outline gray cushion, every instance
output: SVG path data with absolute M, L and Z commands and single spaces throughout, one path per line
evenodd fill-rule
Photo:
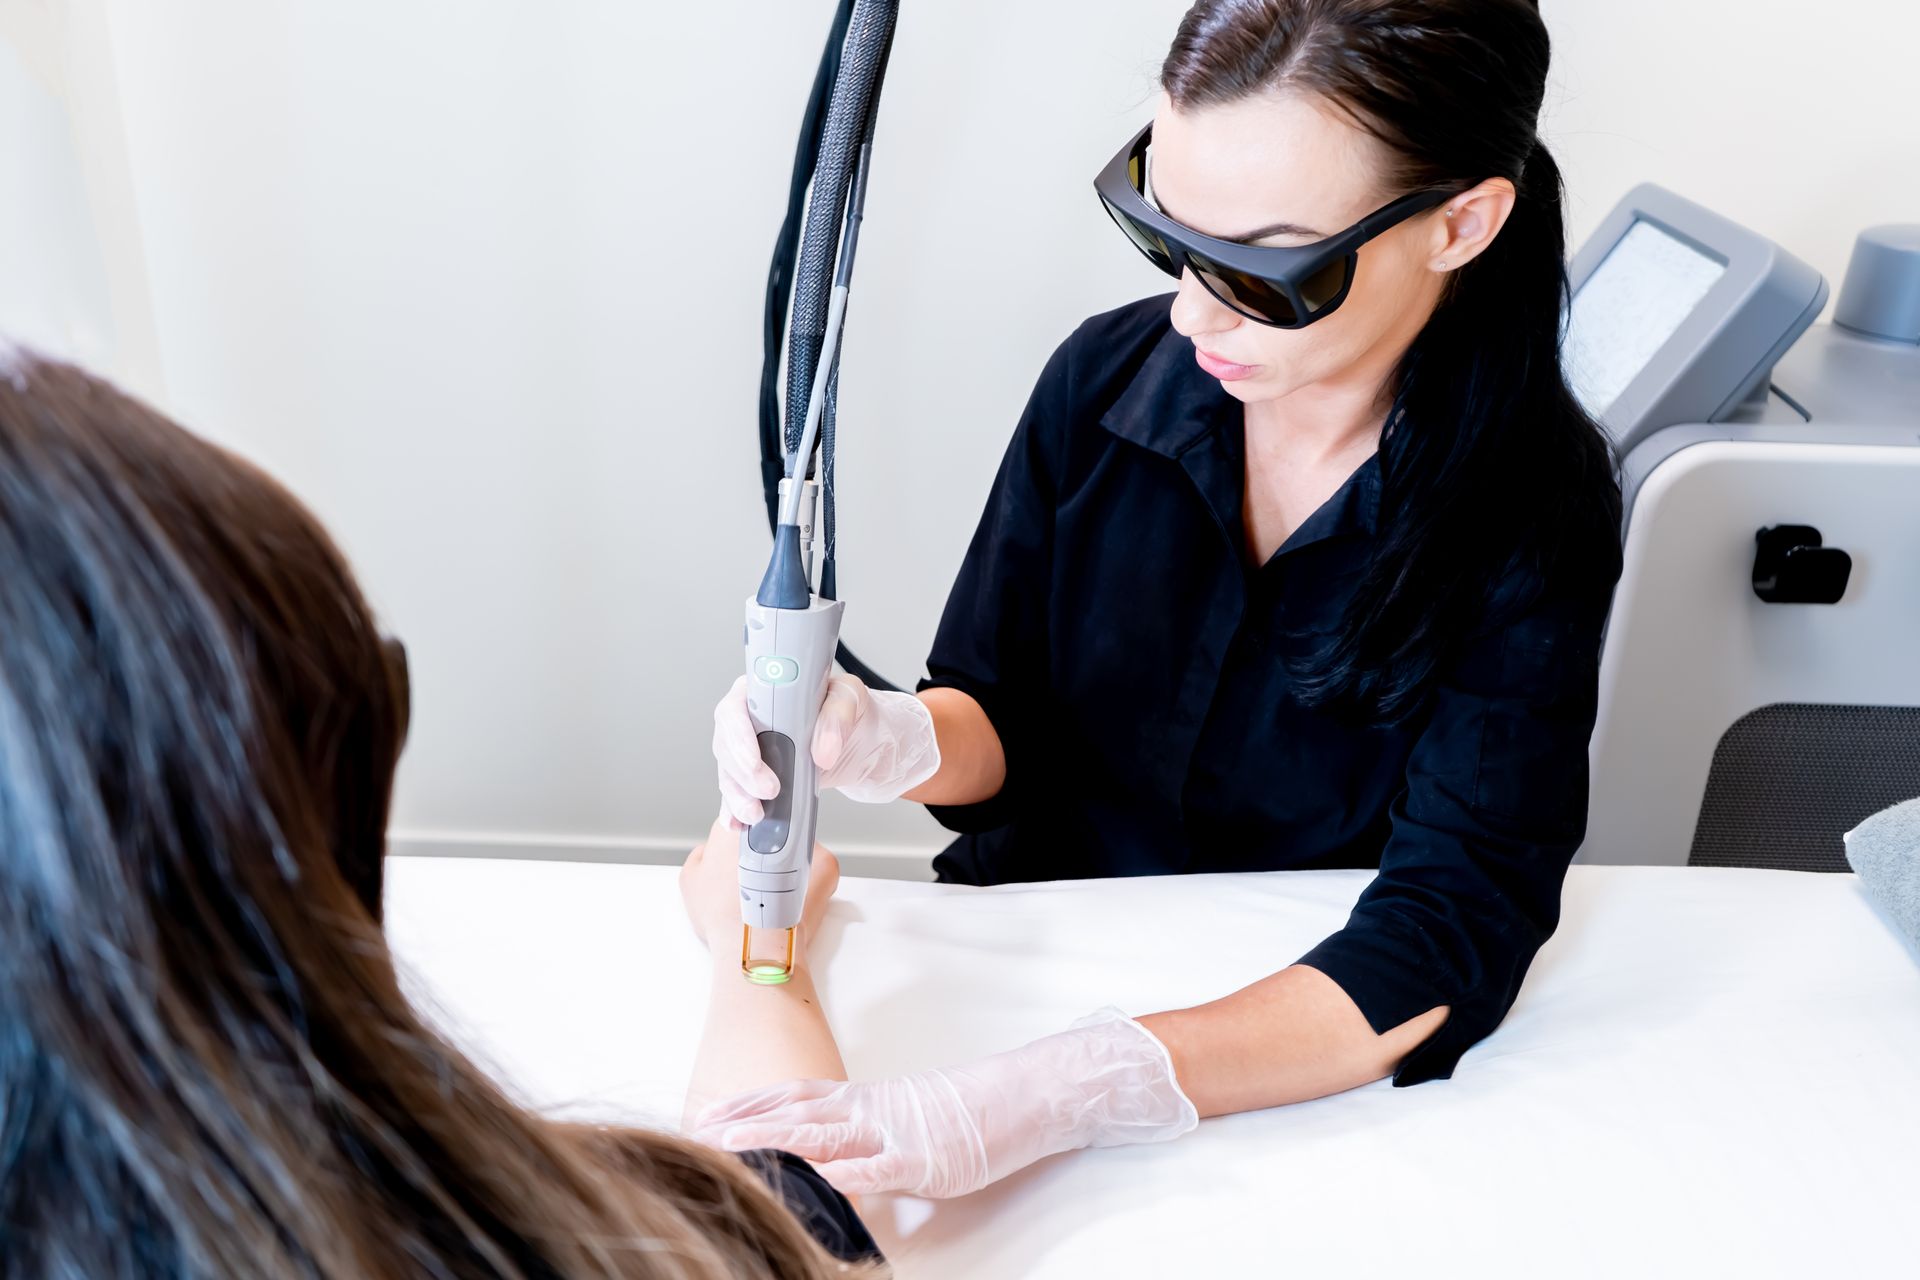
M 1866 894 L 1920 955 L 1920 798 L 1894 806 L 1871 817 L 1844 836 L 1847 861 L 1858 875 Z

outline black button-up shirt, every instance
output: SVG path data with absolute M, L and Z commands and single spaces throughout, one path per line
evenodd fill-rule
M 1377 458 L 1368 461 L 1260 567 L 1243 552 L 1244 413 L 1168 324 L 1169 294 L 1087 320 L 1049 360 L 1014 436 L 942 618 L 923 685 L 960 688 L 980 702 L 1004 745 L 1008 774 L 1000 794 L 975 806 L 933 808 L 940 822 L 963 834 L 935 863 L 942 880 L 980 884 L 1107 876 L 1377 866 L 1346 926 L 1298 959 L 1337 981 L 1379 1033 L 1440 1004 L 1452 1006 L 1447 1024 L 1399 1066 L 1397 1085 L 1448 1076 L 1459 1056 L 1505 1017 L 1534 954 L 1556 927 L 1563 874 L 1585 831 L 1588 742 L 1596 712 L 1598 646 L 1618 556 L 1596 555 L 1585 580 L 1551 582 L 1517 618 L 1501 598 L 1533 585 L 1511 576 L 1490 595 L 1486 616 L 1506 620 L 1461 637 L 1418 713 L 1389 728 L 1302 706 L 1292 697 L 1286 660 L 1337 630 L 1377 530 L 1381 486 Z

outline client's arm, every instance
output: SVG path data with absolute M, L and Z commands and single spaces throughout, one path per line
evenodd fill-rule
M 805 915 L 796 944 L 796 972 L 785 985 L 761 986 L 745 980 L 740 967 L 741 928 L 736 858 L 739 833 L 723 814 L 714 824 L 705 843 L 692 851 L 680 874 L 681 892 L 695 929 L 708 948 L 710 965 L 709 1010 L 685 1105 L 688 1120 L 709 1102 L 770 1084 L 796 1079 L 846 1080 L 846 1071 L 818 998 L 806 952 L 839 878 L 837 859 L 823 847 L 816 846 Z

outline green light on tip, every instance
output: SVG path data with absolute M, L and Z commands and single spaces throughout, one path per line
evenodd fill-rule
M 762 985 L 779 985 L 790 981 L 791 973 L 782 965 L 773 962 L 772 964 L 756 964 L 747 968 L 745 972 L 748 981 Z

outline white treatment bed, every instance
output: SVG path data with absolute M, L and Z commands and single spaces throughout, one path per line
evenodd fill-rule
M 1574 866 L 1562 921 L 1503 1027 L 1464 1057 L 1453 1079 L 1397 1090 L 1384 1083 L 1276 1111 L 1214 1119 L 1178 1143 L 1055 1157 L 977 1195 L 948 1203 L 872 1196 L 863 1210 L 902 1276 L 929 1278 L 1200 1276 L 1854 1276 L 1914 1274 L 1913 1209 L 1920 1186 L 1920 964 L 1871 908 L 1852 875 L 1714 868 Z M 1340 924 L 1371 872 L 1287 872 L 968 888 L 854 878 L 843 883 L 817 951 L 824 998 L 855 1077 L 914 1070 L 1014 1046 L 1108 1002 L 1137 1013 L 1215 998 L 1286 964 Z M 674 1124 L 705 1008 L 706 964 L 684 918 L 669 867 L 398 857 L 388 861 L 387 919 L 398 954 L 447 1027 L 523 1099 L 552 1113 Z

